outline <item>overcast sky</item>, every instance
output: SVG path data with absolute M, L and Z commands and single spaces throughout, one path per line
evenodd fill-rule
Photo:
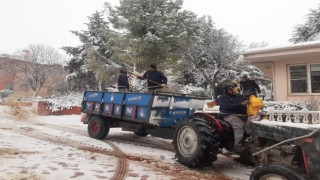
M 70 30 L 86 30 L 84 23 L 88 22 L 88 17 L 97 10 L 103 10 L 103 3 L 107 1 L 117 5 L 118 0 L 0 0 L 0 54 L 4 53 L 11 54 L 17 50 L 21 50 L 31 44 L 45 44 L 58 49 L 64 46 L 76 46 L 80 44 L 78 38 L 68 31 Z M 270 46 L 279 46 L 288 44 L 294 27 L 298 24 L 304 23 L 305 18 L 310 9 L 316 9 L 320 3 L 320 0 L 184 0 L 184 9 L 190 10 L 196 13 L 200 16 L 205 15 L 210 15 L 215 23 L 217 28 L 223 28 L 230 33 L 236 36 L 246 44 L 264 41 L 268 42 Z

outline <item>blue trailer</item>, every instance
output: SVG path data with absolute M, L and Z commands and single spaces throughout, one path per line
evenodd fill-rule
M 103 139 L 108 135 L 109 128 L 116 127 L 122 127 L 123 130 L 132 131 L 137 135 L 144 136 L 150 134 L 157 137 L 172 139 L 174 133 L 175 127 L 180 120 L 188 118 L 197 110 L 201 110 L 204 105 L 204 98 L 190 96 L 178 94 L 166 93 L 158 93 L 154 94 L 138 93 L 106 92 L 90 91 L 85 91 L 84 93 L 81 111 L 87 114 L 88 118 L 86 118 L 84 123 L 88 123 L 88 132 L 91 137 L 98 139 Z

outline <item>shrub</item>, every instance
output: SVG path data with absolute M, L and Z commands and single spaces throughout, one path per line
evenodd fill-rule
M 55 112 L 64 109 L 70 109 L 73 107 L 77 106 L 81 106 L 82 98 L 83 94 L 79 93 L 71 93 L 71 94 L 63 96 L 53 97 L 49 99 L 45 99 L 45 102 L 47 106 L 47 109 L 52 110 L 50 111 Z
M 7 90 L 0 90 L 0 99 L 3 99 L 7 97 L 14 92 L 10 90 L 5 89 Z

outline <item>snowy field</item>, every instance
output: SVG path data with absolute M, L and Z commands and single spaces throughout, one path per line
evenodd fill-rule
M 141 137 L 136 136 L 132 133 L 123 131 L 117 128 L 111 129 L 107 139 L 103 141 L 93 139 L 88 137 L 86 130 L 87 126 L 80 122 L 80 115 L 54 116 L 37 116 L 33 115 L 27 120 L 18 120 L 9 114 L 9 109 L 4 106 L 0 106 L 0 174 L 0 179 L 44 179 L 48 180 L 61 179 L 79 179 L 83 180 L 100 179 L 188 179 L 226 179 L 247 180 L 253 168 L 245 166 L 236 162 L 231 158 L 223 156 L 219 156 L 217 161 L 211 166 L 201 170 L 193 169 L 188 168 L 179 164 L 175 158 L 171 141 L 152 137 L 153 136 Z

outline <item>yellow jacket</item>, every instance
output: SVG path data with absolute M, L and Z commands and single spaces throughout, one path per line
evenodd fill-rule
M 260 110 L 263 105 L 264 107 L 264 103 L 263 100 L 253 95 L 252 94 L 249 98 L 249 101 L 247 109 L 247 114 L 248 116 L 252 116 L 256 115 L 256 113 Z

